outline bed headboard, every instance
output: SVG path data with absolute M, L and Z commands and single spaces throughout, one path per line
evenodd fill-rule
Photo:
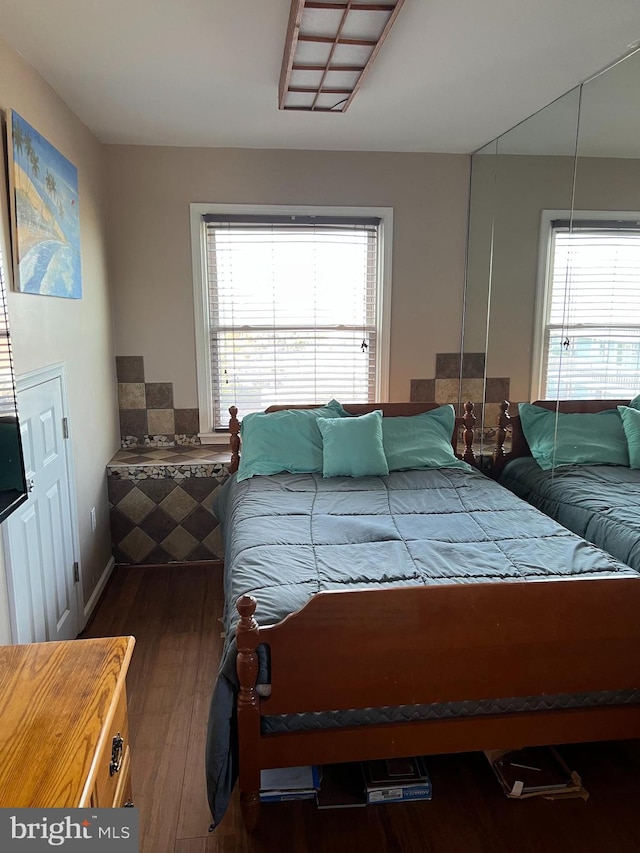
M 520 417 L 516 415 L 510 416 L 509 411 L 509 401 L 503 401 L 500 405 L 501 413 L 498 420 L 496 443 L 493 454 L 493 468 L 494 476 L 498 478 L 508 461 L 515 458 L 531 456 L 531 452 L 522 428 Z M 553 411 L 557 408 L 560 413 L 596 413 L 610 409 L 614 409 L 619 405 L 629 406 L 630 400 L 544 400 L 534 401 L 534 405 Z M 504 441 L 509 430 L 511 431 L 512 445 L 510 452 L 504 453 Z
M 475 420 L 474 405 L 471 401 L 464 403 L 464 415 L 456 417 L 452 441 L 452 445 L 455 455 L 474 466 L 478 463 L 473 450 Z M 440 404 L 433 402 L 397 402 L 375 403 L 343 404 L 343 408 L 352 415 L 361 415 L 376 410 L 382 410 L 383 417 L 395 417 L 416 415 L 439 408 Z M 230 437 L 231 457 L 229 472 L 233 473 L 237 471 L 240 458 L 240 424 L 237 407 L 231 406 L 229 410 L 230 416 L 229 427 Z M 301 405 L 294 404 L 290 405 L 274 405 L 265 409 L 267 413 L 294 408 L 317 408 L 318 404 Z M 463 440 L 464 450 L 459 454 L 458 447 L 461 436 Z

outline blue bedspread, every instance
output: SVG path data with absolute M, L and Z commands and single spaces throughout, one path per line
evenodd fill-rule
M 620 466 L 604 465 L 579 465 L 561 466 L 552 471 L 543 471 L 533 458 L 521 458 L 508 463 L 500 479 L 500 483 L 569 529 L 640 572 L 640 471 Z
M 240 595 L 253 594 L 258 602 L 256 617 L 261 625 L 273 624 L 304 605 L 318 591 L 413 585 L 539 580 L 561 577 L 597 577 L 636 573 L 589 544 L 475 470 L 441 469 L 392 473 L 386 477 L 324 479 L 318 475 L 282 474 L 236 482 L 234 477 L 225 484 L 216 507 L 225 540 L 225 615 L 226 645 L 211 704 L 206 756 L 208 795 L 215 825 L 222 819 L 237 774 L 235 752 L 235 701 L 236 689 L 234 629 L 237 619 L 235 603 Z

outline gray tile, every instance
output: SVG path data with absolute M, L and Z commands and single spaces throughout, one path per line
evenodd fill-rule
M 207 561 L 220 559 L 217 554 L 213 553 L 204 543 L 200 543 L 189 555 L 189 561 Z
M 510 378 L 488 378 L 486 382 L 486 402 L 499 403 L 505 400 L 509 400 L 510 388 Z
M 116 356 L 116 361 L 117 381 L 120 383 L 140 382 L 144 383 L 144 360 L 142 356 Z
M 182 409 L 175 408 L 175 433 L 179 435 L 196 436 L 199 432 L 199 412 L 198 408 Z
M 158 544 L 149 554 L 148 553 L 142 562 L 147 565 L 152 564 L 166 564 L 175 560 L 176 559 Z
M 484 378 L 485 368 L 485 353 L 475 353 L 463 352 L 462 374 L 464 378 L 473 379 L 479 379 Z
M 154 503 L 159 504 L 176 488 L 176 481 L 170 478 L 148 478 L 137 483 L 137 487 L 149 497 Z
M 460 353 L 436 353 L 436 379 L 458 379 L 460 372 Z
M 110 518 L 111 540 L 114 545 L 117 545 L 131 532 L 135 525 L 129 518 L 116 507 L 110 509 Z
M 139 525 L 141 529 L 157 543 L 161 542 L 176 528 L 176 523 L 161 507 L 156 507 Z
M 146 404 L 145 387 L 144 383 L 118 383 L 118 393 L 119 407 L 121 410 L 132 409 L 146 409 Z
M 463 404 L 468 401 L 472 401 L 477 408 L 482 403 L 484 391 L 484 380 L 480 378 L 473 379 L 465 378 L 462 381 L 461 395 Z
M 131 563 L 131 558 L 122 551 L 119 547 L 112 543 L 112 555 L 116 564 L 123 565 L 127 565 Z
M 435 402 L 442 404 L 451 404 L 456 405 L 458 401 L 459 391 L 459 382 L 458 378 L 442 379 L 439 378 L 435 380 Z
M 219 525 L 204 539 L 203 543 L 213 554 L 222 559 L 224 554 L 224 546 L 222 538 L 222 532 Z
M 146 404 L 148 409 L 169 409 L 173 408 L 173 383 L 146 383 Z
M 134 488 L 119 502 L 118 509 L 128 518 L 136 524 L 139 524 L 155 507 L 154 502 L 138 489 Z
M 180 487 L 176 487 L 160 504 L 161 508 L 170 516 L 174 519 L 174 527 L 176 522 L 180 523 L 183 519 L 197 507 L 198 502 Z M 191 478 L 184 478 L 187 480 Z
M 213 493 L 218 490 L 219 486 L 217 481 L 212 478 L 204 477 L 190 477 L 184 479 L 180 487 L 199 503 L 201 503 L 206 500 L 209 502 L 213 499 Z
M 412 379 L 410 382 L 410 401 L 415 402 L 431 402 L 435 400 L 435 379 Z
M 147 419 L 149 435 L 168 435 L 172 441 L 175 434 L 175 421 L 173 409 L 147 409 Z
M 119 411 L 121 436 L 132 435 L 141 438 L 147 434 L 147 413 L 145 409 L 139 410 L 140 409 L 124 410 Z
M 126 496 L 133 487 L 133 485 L 130 481 L 121 479 L 117 477 L 111 476 L 107 478 L 108 490 L 108 497 L 110 502 L 115 505 Z
M 164 549 L 170 553 L 176 560 L 183 560 L 199 543 L 193 536 L 181 527 L 177 526 L 161 544 Z
M 211 532 L 216 523 L 211 514 L 202 506 L 198 506 L 192 513 L 182 521 L 182 526 L 200 542 L 204 541 Z
M 120 544 L 120 549 L 136 563 L 141 562 L 150 552 L 154 547 L 156 543 L 143 531 L 139 527 L 135 527 L 131 532 Z

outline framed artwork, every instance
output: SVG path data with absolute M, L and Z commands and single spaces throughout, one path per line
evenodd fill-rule
M 11 111 L 11 119 L 9 123 L 10 181 L 15 260 L 14 283 L 17 290 L 28 293 L 77 299 L 82 298 L 81 264 L 77 168 L 15 111 Z

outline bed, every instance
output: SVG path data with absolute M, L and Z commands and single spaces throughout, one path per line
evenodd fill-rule
M 227 482 L 219 509 L 225 537 L 225 649 L 212 700 L 207 743 L 207 784 L 214 825 L 220 822 L 237 772 L 242 812 L 247 830 L 258 824 L 260 769 L 521 746 L 637 737 L 640 733 L 640 574 L 565 529 L 468 465 L 449 468 L 393 471 L 389 476 L 327 479 L 317 474 L 285 473 Z M 391 419 L 436 409 L 435 404 L 381 404 L 346 408 L 351 415 L 379 408 Z M 457 420 L 453 441 L 464 430 L 464 456 L 472 462 L 473 408 L 467 403 L 465 424 Z M 232 408 L 232 465 L 240 460 L 239 426 Z
M 501 484 L 575 533 L 608 552 L 640 572 L 640 471 L 625 464 L 592 464 L 585 462 L 555 466 L 547 470 L 541 467 L 533 457 L 519 416 L 509 417 L 508 404 L 504 402 L 495 458 L 495 470 Z M 585 400 L 581 401 L 561 401 L 558 407 L 561 414 L 592 415 L 596 413 L 615 413 L 618 406 L 630 407 L 630 400 L 614 400 L 606 401 Z M 504 435 L 509 426 L 512 432 L 512 449 L 508 454 L 504 454 Z M 536 401 L 535 406 L 555 413 L 555 401 Z

